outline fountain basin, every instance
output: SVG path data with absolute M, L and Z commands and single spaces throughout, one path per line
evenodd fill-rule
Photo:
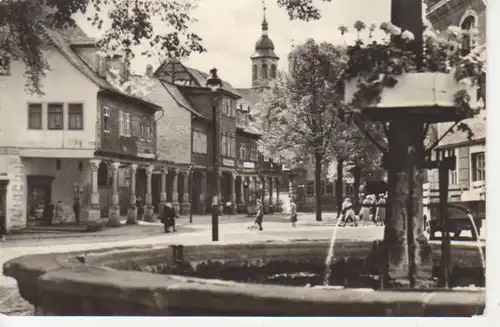
M 12 260 L 4 264 L 4 275 L 14 277 L 17 281 L 21 296 L 34 305 L 36 314 L 41 315 L 117 315 L 160 316 L 168 315 L 277 316 L 469 316 L 482 314 L 485 306 L 484 290 L 461 291 L 457 292 L 436 290 L 386 291 L 346 288 L 297 287 L 226 281 L 207 276 L 203 278 L 159 273 L 158 267 L 219 267 L 243 265 L 239 271 L 244 275 L 245 269 L 269 265 L 277 267 L 276 263 L 287 263 L 288 267 L 319 264 L 324 261 L 328 244 L 325 240 L 287 243 L 261 243 L 230 245 L 178 246 L 118 248 L 84 253 L 80 252 L 27 256 Z M 335 248 L 336 257 L 341 261 L 345 258 L 364 258 L 358 266 L 369 271 L 372 243 L 339 241 Z M 463 268 L 481 265 L 476 248 L 454 244 L 452 260 Z M 432 243 L 433 257 L 439 258 L 439 246 Z

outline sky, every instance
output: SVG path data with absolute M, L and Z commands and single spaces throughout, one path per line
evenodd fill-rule
M 261 34 L 261 24 L 263 16 L 262 0 L 198 0 L 198 7 L 192 12 L 197 22 L 192 25 L 192 31 L 201 36 L 207 52 L 200 54 L 192 54 L 187 60 L 182 61 L 186 65 L 207 72 L 212 68 L 216 67 L 220 77 L 237 87 L 243 88 L 251 86 L 251 62 L 249 57 L 253 54 L 255 44 Z M 356 36 L 352 26 L 356 20 L 362 20 L 367 26 L 374 22 L 378 27 L 382 22 L 390 20 L 390 0 L 333 0 L 329 2 L 315 1 L 322 13 L 322 18 L 317 21 L 304 22 L 300 21 L 290 21 L 286 10 L 278 7 L 275 0 L 266 0 L 266 14 L 269 25 L 269 35 L 275 46 L 275 52 L 280 58 L 279 69 L 286 70 L 287 64 L 287 56 L 294 44 L 300 44 L 310 37 L 318 41 L 325 41 L 337 44 L 342 44 L 353 40 Z M 132 64 L 132 69 L 135 73 L 143 74 L 147 65 L 151 63 L 155 69 L 160 65 L 159 60 L 154 58 L 148 59 L 137 56 Z M 93 28 L 83 17 L 76 21 L 89 36 L 99 38 L 101 32 Z M 346 25 L 350 30 L 350 36 L 341 36 L 338 29 L 339 25 Z

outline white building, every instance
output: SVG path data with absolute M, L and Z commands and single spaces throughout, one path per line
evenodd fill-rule
M 156 138 L 151 132 L 155 112 L 159 107 L 143 99 L 125 94 L 108 82 L 106 76 L 113 61 L 102 61 L 98 55 L 94 40 L 88 38 L 77 28 L 70 34 L 47 29 L 47 34 L 52 44 L 45 52 L 45 57 L 50 67 L 42 81 L 44 95 L 30 94 L 25 90 L 24 64 L 19 61 L 0 60 L 0 79 L 0 208 L 6 213 L 7 221 L 6 226 L 7 230 L 22 228 L 28 225 L 37 224 L 42 220 L 40 216 L 43 206 L 49 201 L 62 203 L 64 210 L 61 220 L 74 220 L 73 205 L 77 196 L 85 209 L 82 219 L 100 219 L 99 203 L 104 201 L 105 205 L 119 205 L 104 197 L 98 185 L 105 184 L 98 181 L 98 170 L 104 170 L 149 165 L 156 157 Z M 146 139 L 140 138 L 145 145 L 141 146 L 139 140 L 134 137 L 134 112 L 141 112 L 140 130 Z M 126 137 L 128 147 L 134 151 L 110 148 L 115 134 L 119 137 Z M 105 162 L 115 164 L 103 166 Z M 127 197 L 125 203 L 132 203 Z M 102 173 L 107 176 L 107 171 Z

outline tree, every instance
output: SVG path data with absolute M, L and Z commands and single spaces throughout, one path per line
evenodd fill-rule
M 53 28 L 62 29 L 75 27 L 75 15 L 81 13 L 86 14 L 88 20 L 96 27 L 104 31 L 104 35 L 99 44 L 103 51 L 110 52 L 120 51 L 125 53 L 125 63 L 129 63 L 135 56 L 134 48 L 139 45 L 146 46 L 146 50 L 141 54 L 163 58 L 176 58 L 188 56 L 193 52 L 204 52 L 201 36 L 189 32 L 190 26 L 195 20 L 191 12 L 198 0 L 0 0 L 0 59 L 7 57 L 11 60 L 20 60 L 25 64 L 26 88 L 29 92 L 43 94 L 42 81 L 48 66 L 44 56 L 43 48 L 49 43 L 45 35 L 45 28 Z M 321 15 L 313 0 L 276 0 L 278 5 L 288 11 L 290 19 L 298 19 L 306 21 L 319 19 Z M 155 22 L 161 22 L 162 31 L 167 25 L 170 32 L 160 33 Z M 317 0 L 317 2 L 328 2 L 332 0 Z
M 345 134 L 345 140 L 339 140 L 345 144 L 343 155 L 346 161 L 345 171 L 352 176 L 354 181 L 354 207 L 359 209 L 359 197 L 360 187 L 363 181 L 368 181 L 379 177 L 384 170 L 382 167 L 382 153 L 366 135 L 362 132 L 358 126 L 351 125 Z M 362 128 L 378 141 L 386 139 L 380 124 L 368 122 L 359 122 L 363 124 Z
M 190 25 L 194 20 L 191 14 L 194 4 L 194 0 L 27 0 L 23 1 L 7 0 L 0 0 L 0 56 L 23 61 L 26 67 L 27 89 L 31 92 L 43 93 L 41 81 L 48 66 L 44 57 L 43 49 L 48 43 L 45 33 L 46 28 L 65 29 L 76 27 L 74 16 L 78 13 L 85 13 L 94 26 L 104 30 L 104 35 L 98 44 L 103 52 L 114 52 L 118 51 L 124 53 L 126 63 L 133 59 L 135 54 L 134 47 L 141 45 L 148 45 L 142 55 L 155 56 L 162 58 L 186 56 L 193 52 L 201 52 L 205 50 L 201 44 L 201 39 L 198 35 L 189 32 Z M 170 29 L 166 34 L 160 33 L 155 26 L 154 21 L 159 21 Z
M 354 180 L 354 188 L 355 192 L 353 202 L 355 208 L 359 208 L 359 193 L 362 182 L 377 178 L 381 175 L 384 169 L 381 167 L 382 151 L 364 134 L 368 132 L 375 141 L 384 141 L 385 137 L 382 126 L 376 123 L 361 121 L 355 122 L 361 126 L 358 126 L 352 121 L 344 120 L 343 125 L 337 132 L 331 143 L 330 150 L 331 156 L 336 158 L 336 171 L 334 174 L 336 181 L 336 203 L 339 209 L 342 204 L 342 193 L 343 178 L 351 176 Z
M 255 108 L 257 120 L 263 132 L 259 147 L 263 154 L 274 158 L 278 157 L 290 164 L 301 162 L 309 162 L 309 158 L 313 158 L 315 168 L 316 194 L 316 220 L 321 221 L 321 181 L 323 166 L 328 160 L 329 148 L 335 132 L 342 124 L 338 117 L 338 109 L 342 107 L 343 95 L 341 91 L 343 86 L 342 76 L 347 63 L 347 59 L 344 49 L 328 43 L 317 44 L 313 39 L 308 39 L 306 43 L 298 46 L 289 54 L 289 70 L 287 74 L 280 74 L 277 80 L 271 85 L 270 89 L 264 92 Z

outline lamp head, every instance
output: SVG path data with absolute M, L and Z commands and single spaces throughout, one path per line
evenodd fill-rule
M 217 76 L 217 70 L 218 69 L 214 68 L 210 70 L 210 74 L 211 76 L 206 82 L 206 87 L 211 89 L 212 92 L 215 92 L 222 88 L 222 83 L 221 79 Z

